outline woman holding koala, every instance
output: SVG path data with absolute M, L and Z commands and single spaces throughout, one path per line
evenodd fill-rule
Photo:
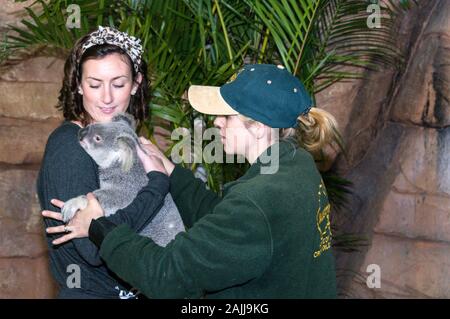
M 148 116 L 148 97 L 147 68 L 142 59 L 142 47 L 139 40 L 115 29 L 101 26 L 96 30 L 78 40 L 65 63 L 64 78 L 57 107 L 61 110 L 65 121 L 49 136 L 37 183 L 38 195 L 42 209 L 54 209 L 50 199 L 57 198 L 65 201 L 95 190 L 99 188 L 98 166 L 80 145 L 77 132 L 88 124 L 109 122 L 116 115 L 121 112 L 129 112 L 139 123 Z M 51 271 L 59 286 L 59 298 L 119 298 L 134 297 L 133 293 L 127 291 L 132 287 L 121 280 L 108 269 L 100 257 L 98 248 L 88 239 L 76 239 L 69 243 L 58 246 L 51 244 L 55 236 L 47 234 L 49 249 Z M 119 224 L 126 224 L 135 231 L 139 231 L 147 224 L 162 205 L 169 186 L 166 175 L 158 171 L 164 168 L 155 166 L 152 172 L 148 174 L 150 182 L 140 192 L 146 194 L 144 200 L 138 201 L 108 217 L 109 221 Z M 46 228 L 62 225 L 60 221 L 44 218 Z
M 148 297 L 163 298 L 336 298 L 336 279 L 331 244 L 330 207 L 325 187 L 311 155 L 337 138 L 336 122 L 330 113 L 312 107 L 312 101 L 301 82 L 281 66 L 257 64 L 245 66 L 235 80 L 220 87 L 192 86 L 187 94 L 191 105 L 201 113 L 217 115 L 215 122 L 226 153 L 244 155 L 251 165 L 243 177 L 225 185 L 222 198 L 210 190 L 188 170 L 173 164 L 154 146 L 144 140 L 149 155 L 139 152 L 147 171 L 156 170 L 165 174 L 170 183 L 170 190 L 188 230 L 179 234 L 165 247 L 159 247 L 152 240 L 140 236 L 126 225 L 117 225 L 103 217 L 103 212 L 92 194 L 88 194 L 89 204 L 87 208 L 79 212 L 69 225 L 71 233 L 56 239 L 57 244 L 88 236 L 100 249 L 100 254 L 110 268 L 122 278 L 131 283 Z M 43 210 L 43 216 L 59 219 L 59 214 Z M 61 226 L 47 229 L 48 233 L 60 233 L 65 230 Z M 153 167 L 163 162 L 164 170 Z M 56 206 L 62 206 L 64 202 L 56 201 Z

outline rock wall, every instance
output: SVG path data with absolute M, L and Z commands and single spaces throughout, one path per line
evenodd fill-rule
M 55 284 L 48 268 L 48 256 L 40 210 L 35 188 L 37 174 L 47 138 L 50 132 L 62 121 L 54 107 L 62 76 L 63 62 L 57 59 L 40 57 L 26 60 L 0 73 L 0 237 L 0 298 L 53 298 L 55 294 Z M 6 25 L 17 23 L 24 4 L 0 0 L 0 31 L 3 32 Z
M 339 218 L 344 230 L 367 235 L 369 246 L 354 254 L 338 253 L 339 281 L 341 294 L 345 297 L 370 298 L 420 298 L 425 297 L 450 298 L 450 172 L 450 112 L 449 101 L 450 55 L 450 1 L 422 2 L 404 17 L 399 30 L 399 47 L 405 54 L 405 65 L 399 73 L 369 73 L 366 79 L 360 83 L 357 95 L 350 107 L 344 109 L 349 119 L 345 131 L 345 139 L 348 143 L 349 156 L 347 160 L 340 156 L 334 166 L 354 183 L 354 194 L 351 199 L 348 212 Z M 381 288 L 369 288 L 366 281 L 369 274 L 367 267 L 372 264 L 379 265 L 381 273 Z

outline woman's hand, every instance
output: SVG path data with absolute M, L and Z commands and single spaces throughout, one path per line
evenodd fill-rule
M 52 242 L 55 246 L 61 244 L 76 238 L 88 237 L 89 229 L 92 220 L 104 216 L 104 212 L 96 198 L 92 193 L 87 193 L 88 204 L 86 208 L 77 212 L 67 225 L 56 226 L 47 228 L 46 230 L 48 234 L 61 233 L 66 233 L 66 235 L 58 238 Z M 45 210 L 41 212 L 43 216 L 57 220 L 62 221 L 62 215 L 59 213 Z M 54 199 L 50 202 L 57 207 L 62 208 L 64 204 L 62 201 Z
M 148 140 L 143 137 L 140 137 L 139 140 L 143 149 L 145 153 L 138 147 L 137 150 L 138 156 L 143 164 L 145 169 L 147 173 L 151 171 L 159 171 L 164 173 L 170 176 L 175 166 L 152 142 Z

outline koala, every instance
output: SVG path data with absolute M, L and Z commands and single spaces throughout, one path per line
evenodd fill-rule
M 149 183 L 143 166 L 137 155 L 136 148 L 140 146 L 135 130 L 135 119 L 130 115 L 121 113 L 112 118 L 112 122 L 91 124 L 80 130 L 78 134 L 80 144 L 99 166 L 99 174 L 100 188 L 93 192 L 107 216 L 113 214 L 118 210 L 128 206 L 136 196 L 140 189 Z M 180 214 L 170 194 L 165 197 L 163 206 L 153 219 L 139 234 L 149 237 L 157 244 L 164 247 L 180 232 L 185 230 Z M 87 197 L 83 195 L 66 201 L 61 211 L 64 222 L 68 222 L 79 209 L 84 209 L 87 205 Z

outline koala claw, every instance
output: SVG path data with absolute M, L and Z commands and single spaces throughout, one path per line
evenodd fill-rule
M 63 221 L 66 223 L 72 219 L 78 210 L 82 210 L 82 209 L 86 208 L 87 204 L 88 204 L 87 197 L 83 195 L 71 199 L 65 202 L 64 206 L 61 210 Z

